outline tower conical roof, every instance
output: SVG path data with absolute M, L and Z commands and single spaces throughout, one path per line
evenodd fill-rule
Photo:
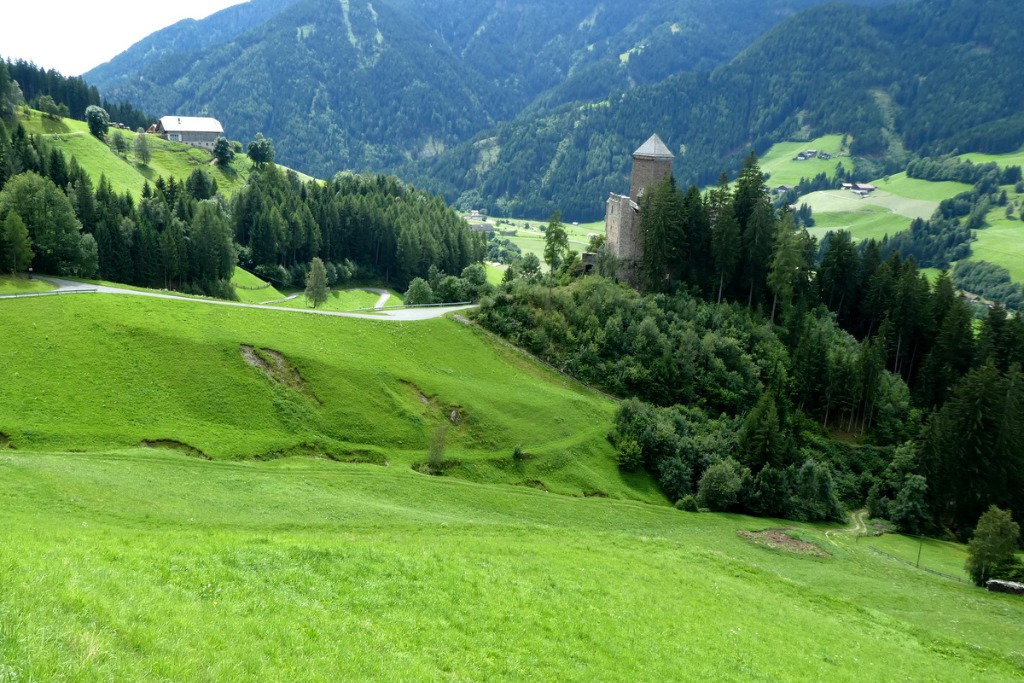
M 656 133 L 650 137 L 642 146 L 633 153 L 634 157 L 673 159 L 674 156 L 669 149 Z

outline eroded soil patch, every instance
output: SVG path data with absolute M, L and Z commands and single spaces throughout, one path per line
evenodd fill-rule
M 795 538 L 787 533 L 791 529 L 785 528 L 770 529 L 754 532 L 743 530 L 736 532 L 739 536 L 755 544 L 793 554 L 817 557 L 830 557 L 832 556 L 817 545 Z
M 240 352 L 246 363 L 261 370 L 263 374 L 276 383 L 290 388 L 321 404 L 322 402 L 304 379 L 298 369 L 280 352 L 272 349 L 255 347 L 243 344 L 240 348 Z
M 303 457 L 330 460 L 336 462 L 350 464 L 370 464 L 387 467 L 390 463 L 382 454 L 374 451 L 358 449 L 346 451 L 335 451 L 313 444 L 303 443 L 283 449 L 262 453 L 251 457 L 256 460 L 269 461 L 287 458 L 299 458 Z
M 399 382 L 412 392 L 416 397 L 428 410 L 428 415 L 432 415 L 437 419 L 447 419 L 452 425 L 459 426 L 468 418 L 462 406 L 457 404 L 447 404 L 439 400 L 437 396 L 429 396 L 418 386 L 414 383 L 408 380 L 400 379 Z
M 141 443 L 144 447 L 156 449 L 171 450 L 190 456 L 206 460 L 210 460 L 212 458 L 199 449 L 179 441 L 167 439 L 158 439 L 156 440 L 145 440 Z

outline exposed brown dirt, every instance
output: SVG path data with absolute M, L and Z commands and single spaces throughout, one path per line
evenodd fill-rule
M 417 385 L 407 380 L 400 380 L 401 383 L 414 391 L 419 400 L 425 405 L 430 405 L 431 400 Z
M 832 557 L 817 545 L 795 538 L 788 534 L 789 528 L 780 529 L 770 529 L 754 532 L 744 530 L 736 531 L 739 536 L 755 544 L 794 554 L 818 557 Z
M 148 448 L 168 450 L 172 450 L 194 457 L 206 460 L 211 460 L 212 458 L 199 449 L 182 442 L 176 440 L 164 439 L 157 439 L 153 440 L 143 440 L 142 445 Z
M 268 378 L 277 383 L 290 388 L 321 404 L 322 402 L 305 380 L 298 369 L 280 352 L 272 349 L 255 347 L 243 344 L 240 348 L 240 352 L 246 363 L 262 371 Z

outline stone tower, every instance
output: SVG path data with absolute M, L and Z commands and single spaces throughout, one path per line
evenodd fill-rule
M 652 188 L 672 174 L 674 156 L 661 139 L 655 134 L 633 153 L 633 164 L 630 195 L 626 196 L 612 193 L 607 201 L 605 226 L 608 249 L 620 262 L 618 277 L 635 287 L 639 286 L 639 276 L 644 247 L 640 227 L 640 208 L 639 201 L 647 189 Z
M 674 156 L 660 138 L 656 135 L 652 135 L 642 146 L 633 153 L 633 164 L 630 197 L 633 201 L 638 201 L 646 189 L 655 187 L 659 183 L 672 174 Z

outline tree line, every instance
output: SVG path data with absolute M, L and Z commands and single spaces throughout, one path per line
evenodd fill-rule
M 116 193 L 103 175 L 96 184 L 72 156 L 70 160 L 40 137 L 28 135 L 19 123 L 10 135 L 0 119 L 0 222 L 11 220 L 27 229 L 31 258 L 15 257 L 14 243 L 22 244 L 21 236 L 0 239 L 0 261 L 8 271 L 32 267 L 39 273 L 93 277 L 145 287 L 160 287 L 229 298 L 234 296 L 229 283 L 236 263 L 255 270 L 279 286 L 304 288 L 312 258 L 321 257 L 331 284 L 354 277 L 377 278 L 402 288 L 415 277 L 429 277 L 432 267 L 454 274 L 481 260 L 486 250 L 482 236 L 472 234 L 466 223 L 439 198 L 425 194 L 390 177 L 342 174 L 327 182 L 302 182 L 294 172 L 284 172 L 269 162 L 253 172 L 248 183 L 229 201 L 219 192 L 215 180 L 203 169 L 196 169 L 186 180 L 158 178 L 153 185 L 146 183 L 140 197 Z
M 850 507 L 865 505 L 909 531 L 946 531 L 966 538 L 990 503 L 1024 513 L 1024 404 L 1018 396 L 1024 359 L 1024 322 L 998 306 L 988 312 L 976 335 L 970 305 L 957 295 L 947 272 L 929 283 L 912 255 L 906 258 L 870 239 L 856 246 L 847 232 L 831 233 L 821 244 L 793 223 L 792 215 L 774 208 L 755 157 L 750 156 L 733 188 L 724 177 L 711 191 L 680 190 L 670 178 L 640 200 L 645 257 L 639 266 L 643 292 L 634 291 L 598 274 L 579 278 L 580 269 L 554 268 L 546 283 L 526 277 L 513 277 L 481 305 L 477 321 L 582 380 L 626 398 L 611 436 L 623 467 L 649 469 L 671 498 L 708 507 L 806 519 L 835 518 L 839 501 Z
M 90 106 L 99 106 L 108 111 L 112 120 L 121 123 L 129 129 L 147 128 L 155 119 L 125 102 L 111 102 L 102 97 L 94 86 L 88 85 L 82 77 L 67 77 L 52 69 L 46 70 L 30 62 L 19 59 L 14 61 L 7 60 L 5 66 L 10 78 L 18 84 L 25 101 L 40 109 L 39 104 L 42 98 L 49 98 L 56 103 L 66 105 L 69 117 L 84 121 L 86 109 Z M 0 77 L 0 91 L 4 85 Z

